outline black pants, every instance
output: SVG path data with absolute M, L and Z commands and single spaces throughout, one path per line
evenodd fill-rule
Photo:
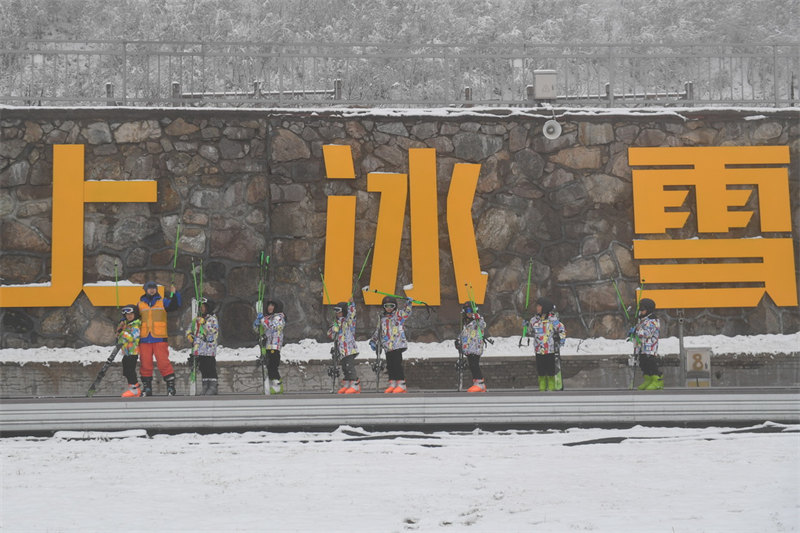
M 343 373 L 343 379 L 348 380 L 358 380 L 358 376 L 355 369 L 355 359 L 358 354 L 352 354 L 342 358 L 340 362 Z
M 469 366 L 473 379 L 483 379 L 483 375 L 480 366 L 480 355 L 474 354 L 466 354 Z
M 399 381 L 400 380 L 405 380 L 403 364 L 403 353 L 406 349 L 402 348 L 402 349 L 393 350 L 386 353 L 387 371 L 389 380 Z
M 200 356 L 198 359 L 198 366 L 201 373 L 203 379 L 217 379 L 218 377 L 216 365 L 216 358 L 212 356 Z
M 123 375 L 126 379 L 129 385 L 134 385 L 138 383 L 138 380 L 136 372 L 136 367 L 138 359 L 138 355 L 132 354 L 130 355 L 124 355 L 122 359 L 122 371 Z
M 267 359 L 266 361 L 267 373 L 270 380 L 280 380 L 281 378 L 278 368 L 280 364 L 280 350 L 270 350 L 272 349 L 266 351 L 266 355 Z
M 554 377 L 556 373 L 556 357 L 554 353 L 550 353 L 548 354 L 538 354 L 535 356 L 536 362 L 537 375 L 541 377 L 544 376 Z
M 658 355 L 651 355 L 639 354 L 639 364 L 643 374 L 648 375 L 656 375 L 660 376 L 662 374 L 659 367 Z

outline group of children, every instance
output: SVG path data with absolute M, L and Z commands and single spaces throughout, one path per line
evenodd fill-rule
M 167 313 L 179 309 L 181 305 L 181 296 L 174 286 L 170 287 L 169 295 L 162 298 L 155 282 L 150 281 L 144 284 L 144 293 L 137 303 L 124 306 L 121 310 L 122 318 L 117 328 L 117 343 L 121 346 L 123 375 L 129 384 L 122 397 L 153 396 L 153 385 L 154 361 L 166 385 L 167 395 L 172 396 L 177 394 L 174 369 L 169 359 L 169 352 L 167 328 Z M 202 394 L 214 395 L 218 393 L 218 381 L 216 367 L 216 350 L 219 334 L 219 324 L 214 313 L 214 301 L 202 297 L 198 303 L 198 313 L 187 328 L 186 335 L 192 344 L 189 359 L 191 365 L 196 357 L 203 379 Z M 136 370 L 137 360 L 140 363 L 141 386 L 137 378 Z
M 171 285 L 169 296 L 161 297 L 154 282 L 144 284 L 145 293 L 137 304 L 122 307 L 122 320 L 117 328 L 118 342 L 121 346 L 123 373 L 129 384 L 122 397 L 152 396 L 153 357 L 166 384 L 168 395 L 176 395 L 174 370 L 169 360 L 166 314 L 181 307 L 181 296 Z M 388 384 L 383 393 L 407 393 L 402 354 L 408 347 L 404 324 L 413 312 L 412 299 L 384 296 L 378 323 L 369 341 L 372 351 L 385 354 Z M 533 340 L 539 391 L 560 390 L 556 378 L 558 353 L 566 338 L 566 329 L 560 320 L 554 303 L 545 297 L 536 301 L 535 315 L 529 320 L 523 321 L 523 332 Z M 185 333 L 192 345 L 188 363 L 192 366 L 196 362 L 202 376 L 202 395 L 216 395 L 218 391 L 216 352 L 219 335 L 219 324 L 214 311 L 214 302 L 207 298 L 200 298 L 197 312 Z M 629 331 L 629 340 L 634 341 L 634 354 L 644 375 L 644 382 L 638 388 L 642 390 L 663 389 L 663 377 L 659 367 L 658 344 L 660 330 L 659 321 L 655 316 L 655 301 L 644 297 L 639 303 L 637 322 Z M 253 324 L 253 329 L 258 333 L 261 352 L 260 360 L 266 370 L 270 395 L 285 392 L 279 369 L 286 319 L 280 300 L 268 299 Z M 359 353 L 355 337 L 356 327 L 356 306 L 352 299 L 334 305 L 335 319 L 326 333 L 334 343 L 333 351 L 337 351 L 344 378 L 338 394 L 356 394 L 361 392 L 360 380 L 357 374 L 355 360 Z M 473 393 L 486 392 L 486 384 L 479 364 L 485 345 L 486 323 L 474 303 L 466 303 L 462 309 L 461 330 L 455 342 L 456 349 L 466 357 L 474 382 L 466 391 Z M 136 376 L 137 358 L 141 363 L 141 387 Z

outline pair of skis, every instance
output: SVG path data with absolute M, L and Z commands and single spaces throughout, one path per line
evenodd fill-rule
M 259 266 L 259 275 L 257 291 L 258 295 L 255 307 L 257 315 L 263 315 L 263 301 L 266 292 L 267 278 L 270 258 L 263 250 L 259 256 L 258 262 Z M 261 369 L 263 387 L 265 395 L 270 395 L 270 389 L 269 378 L 266 370 L 267 360 L 267 353 L 265 332 L 263 322 L 259 322 L 259 338 L 258 342 L 260 351 L 259 361 Z
M 640 280 L 639 285 L 636 290 L 636 303 L 633 315 L 629 313 L 631 306 L 626 307 L 623 300 L 619 289 L 616 280 L 612 279 L 613 284 L 616 292 L 617 298 L 626 320 L 626 324 L 632 329 L 635 327 L 638 320 L 640 297 L 644 284 L 644 280 Z M 635 354 L 630 354 L 628 358 L 629 376 L 629 389 L 633 390 L 635 379 L 635 369 L 638 363 L 637 358 Z M 633 342 L 635 353 L 636 346 L 639 341 L 635 334 L 631 332 L 628 335 L 627 340 Z
M 191 363 L 192 365 L 189 378 L 189 396 L 197 396 L 198 348 L 198 338 L 201 334 L 202 327 L 198 320 L 203 291 L 203 272 L 202 259 L 199 266 L 195 266 L 194 260 L 192 260 L 192 273 L 194 285 L 195 296 L 192 300 L 191 304 L 192 316 L 192 325 L 194 332 L 194 337 L 192 349 Z M 199 282 L 198 279 L 198 270 L 199 272 Z
M 116 358 L 122 347 L 119 341 L 115 345 L 110 355 L 104 363 L 95 379 L 90 386 L 85 396 L 91 398 L 96 392 L 97 388 Z M 114 266 L 115 282 L 116 308 L 119 309 L 118 269 L 116 260 Z

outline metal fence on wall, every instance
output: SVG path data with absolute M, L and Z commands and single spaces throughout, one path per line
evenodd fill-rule
M 792 106 L 800 103 L 800 43 L 720 45 L 562 44 L 435 45 L 380 43 L 283 43 L 0 40 L 0 103 L 12 105 L 93 105 L 169 106 L 199 105 L 261 107 L 320 106 L 464 106 L 473 105 L 530 106 L 544 101 L 563 106 L 637 107 L 651 105 L 682 105 Z M 542 98 L 534 84 L 535 71 L 555 71 L 554 98 Z

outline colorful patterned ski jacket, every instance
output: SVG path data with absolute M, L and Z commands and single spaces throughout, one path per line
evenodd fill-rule
M 122 347 L 121 349 L 123 356 L 129 355 L 138 356 L 139 350 L 141 319 L 136 319 L 131 322 L 127 322 L 118 335 L 118 342 Z
M 348 302 L 347 314 L 345 317 L 337 318 L 327 332 L 328 337 L 338 344 L 341 357 L 344 357 L 358 354 L 358 349 L 355 338 L 356 324 L 356 306 L 354 301 Z
M 209 314 L 204 317 L 196 317 L 189 326 L 186 331 L 186 336 L 192 343 L 192 354 L 194 355 L 215 357 L 218 343 L 219 329 L 219 325 L 217 317 L 213 314 Z
M 639 320 L 634 329 L 634 354 L 639 355 L 658 355 L 658 345 L 660 333 L 660 324 L 659 319 L 652 316 L 645 316 Z
M 404 328 L 404 324 L 412 312 L 412 299 L 399 300 L 397 309 L 390 315 L 381 315 L 379 319 L 378 325 L 371 338 L 372 342 L 380 342 L 385 352 L 407 348 L 407 342 Z
M 479 314 L 475 314 L 476 319 L 471 320 L 463 326 L 458 339 L 463 354 L 468 355 L 482 355 L 484 348 L 484 343 L 483 339 L 486 326 L 485 320 Z
M 534 339 L 534 347 L 536 355 L 551 354 L 556 352 L 557 342 L 559 346 L 563 346 L 566 336 L 565 326 L 560 322 L 557 313 L 550 312 L 546 318 L 539 315 L 535 315 L 529 320 L 528 335 Z
M 260 334 L 260 325 L 264 328 L 263 334 L 265 349 L 270 350 L 281 350 L 284 338 L 285 316 L 283 313 L 275 313 L 267 315 L 260 319 L 257 318 L 253 324 L 254 331 Z

